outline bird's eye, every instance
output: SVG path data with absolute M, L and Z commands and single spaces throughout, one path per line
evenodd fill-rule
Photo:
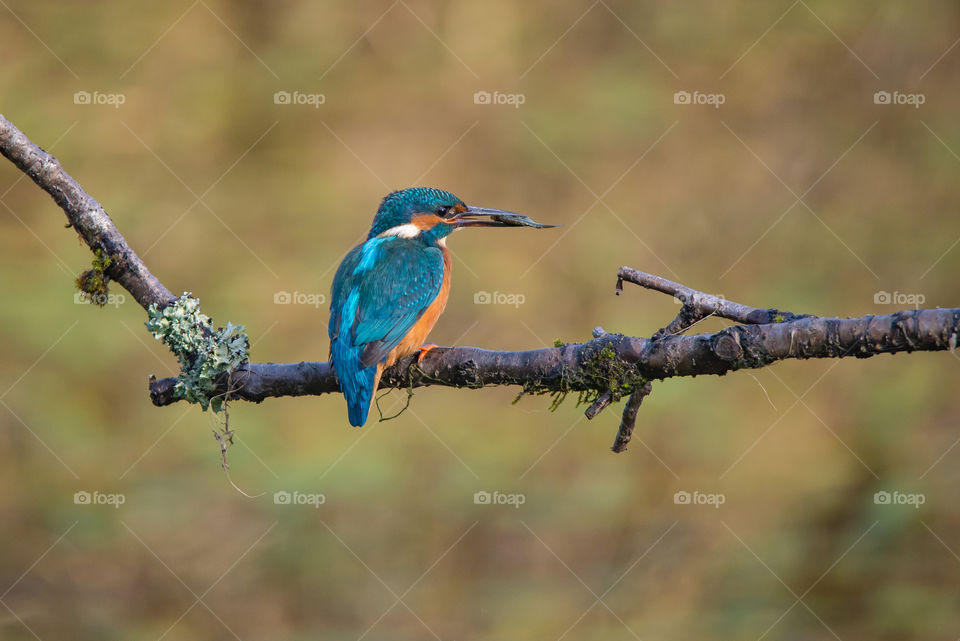
M 443 206 L 439 206 L 437 209 L 437 214 L 442 217 L 447 217 L 450 213 L 452 209 L 451 207 Z

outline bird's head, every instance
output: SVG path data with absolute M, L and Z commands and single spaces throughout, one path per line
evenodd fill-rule
M 397 236 L 407 238 L 423 237 L 438 240 L 463 227 L 514 227 L 518 226 L 547 227 L 555 226 L 535 223 L 525 216 L 502 210 L 468 206 L 458 197 L 449 192 L 433 188 L 415 187 L 392 192 L 384 198 L 374 219 L 368 239 L 380 236 Z

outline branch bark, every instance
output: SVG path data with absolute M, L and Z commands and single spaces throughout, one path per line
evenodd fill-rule
M 707 374 L 722 375 L 736 370 L 760 368 L 785 359 L 865 357 L 902 352 L 955 350 L 960 329 L 960 308 L 907 310 L 885 315 L 856 318 L 828 318 L 749 306 L 723 299 L 650 274 L 622 266 L 618 273 L 617 292 L 618 296 L 624 280 L 677 298 L 683 303 L 679 315 L 650 338 L 608 333 L 596 327 L 592 341 L 524 351 L 495 351 L 469 347 L 433 348 L 418 365 L 412 355 L 385 371 L 380 383 L 381 388 L 410 388 L 434 385 L 463 388 L 479 388 L 494 385 L 518 386 L 530 394 L 584 392 L 592 403 L 586 415 L 593 418 L 613 401 L 628 397 L 613 451 L 623 451 L 629 441 L 641 402 L 651 391 L 650 381 Z M 55 158 L 38 147 L 0 115 L 0 152 L 52 197 L 90 248 L 113 258 L 105 273 L 128 291 L 145 309 L 155 302 L 162 308 L 176 300 L 128 245 L 102 206 L 66 173 Z M 284 363 L 246 363 L 218 382 L 218 392 L 230 400 L 262 401 L 271 397 L 314 395 L 339 392 L 339 385 L 331 366 L 325 362 Z M 180 400 L 174 393 L 176 378 L 150 379 L 150 395 L 154 405 L 165 406 Z M 694 325 L 712 314 L 739 323 L 712 334 L 680 335 Z

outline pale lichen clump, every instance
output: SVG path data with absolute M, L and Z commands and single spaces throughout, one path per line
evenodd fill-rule
M 176 301 L 161 310 L 154 303 L 148 310 L 149 320 L 145 323 L 156 339 L 160 340 L 172 350 L 182 366 L 175 388 L 177 397 L 200 405 L 205 411 L 209 406 L 217 413 L 223 408 L 224 395 L 215 395 L 217 380 L 249 360 L 249 341 L 244 326 L 227 323 L 226 327 L 214 330 L 210 318 L 201 312 L 198 300 L 186 293 Z

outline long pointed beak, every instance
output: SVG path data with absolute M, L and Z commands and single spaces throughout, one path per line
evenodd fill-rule
M 524 215 L 503 210 L 470 206 L 467 211 L 447 220 L 458 227 L 518 227 L 547 228 L 558 227 L 559 225 L 539 223 Z

